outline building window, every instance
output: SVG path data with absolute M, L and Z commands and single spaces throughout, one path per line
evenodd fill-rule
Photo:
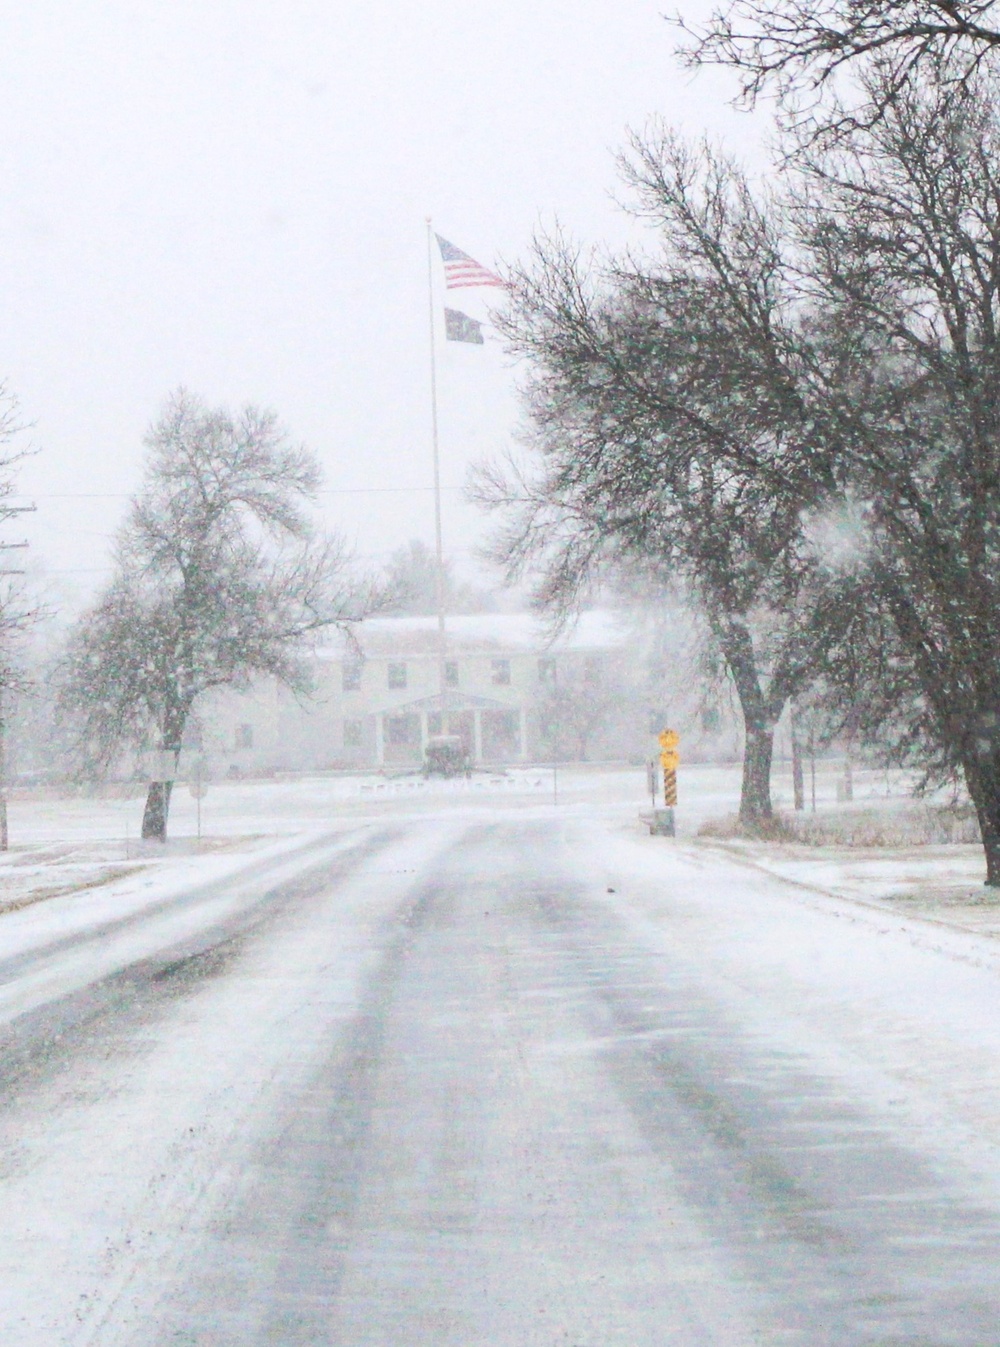
M 420 748 L 420 719 L 418 715 L 412 713 L 385 717 L 385 739 L 387 744 L 398 747 L 404 746 Z
M 556 660 L 553 658 L 541 658 L 538 662 L 538 679 L 541 684 L 548 685 L 554 685 L 556 681 Z
M 388 666 L 388 689 L 405 689 L 407 686 L 407 667 L 405 662 L 390 662 Z
M 484 760 L 496 762 L 514 761 L 518 758 L 520 750 L 520 717 L 517 711 L 482 710 L 481 717 L 482 751 Z
M 440 735 L 443 731 L 443 717 L 441 712 L 429 712 L 427 716 L 427 732 L 429 736 Z
M 253 748 L 253 730 L 251 724 L 241 724 L 236 728 L 235 741 L 235 748 L 238 750 L 248 750 Z
M 511 680 L 511 668 L 509 659 L 494 659 L 492 662 L 492 676 L 491 680 L 494 685 L 509 685 Z
M 351 719 L 343 721 L 343 744 L 345 748 L 359 748 L 363 745 L 364 729 L 364 722 L 359 719 Z
M 342 690 L 346 692 L 359 691 L 361 687 L 362 671 L 362 662 L 356 661 L 345 662 L 342 667 Z
M 459 687 L 459 666 L 457 661 L 446 661 L 444 668 L 444 679 L 446 687 L 455 688 Z

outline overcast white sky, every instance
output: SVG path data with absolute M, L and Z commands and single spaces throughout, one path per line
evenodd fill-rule
M 30 536 L 33 555 L 70 588 L 86 594 L 106 573 L 110 535 L 138 478 L 144 432 L 168 391 L 183 383 L 215 405 L 268 405 L 319 455 L 327 475 L 324 517 L 365 555 L 380 558 L 411 536 L 431 540 L 425 217 L 432 214 L 438 231 L 487 265 L 520 255 L 536 225 L 558 218 L 581 239 L 622 241 L 628 226 L 613 203 L 612 155 L 626 129 L 657 113 L 697 135 L 707 127 L 752 156 L 761 123 L 727 109 L 731 83 L 717 73 L 691 78 L 673 61 L 674 32 L 661 16 L 667 0 L 396 0 L 346 4 L 341 0 L 37 0 L 5 7 L 0 55 L 0 372 L 18 398 L 39 452 L 20 472 L 20 488 L 38 514 L 7 526 L 5 537 Z M 483 525 L 459 495 L 467 461 L 506 444 L 516 417 L 512 372 L 499 345 L 440 350 L 446 546 L 461 562 Z M 493 292 L 456 291 L 454 305 L 483 317 Z M 682 11 L 695 19 L 708 5 L 680 0 Z

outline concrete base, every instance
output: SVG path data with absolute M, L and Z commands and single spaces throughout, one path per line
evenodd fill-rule
M 651 836 L 675 836 L 675 825 L 674 810 L 671 806 L 664 808 L 657 808 L 648 813 L 641 815 L 642 820 L 648 824 Z

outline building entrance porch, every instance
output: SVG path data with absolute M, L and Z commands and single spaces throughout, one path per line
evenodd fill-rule
M 475 764 L 501 764 L 527 761 L 526 717 L 522 708 L 483 697 L 448 693 L 407 704 L 376 715 L 376 758 L 379 766 L 417 767 L 422 763 L 429 736 L 451 734 L 459 736 L 467 753 Z

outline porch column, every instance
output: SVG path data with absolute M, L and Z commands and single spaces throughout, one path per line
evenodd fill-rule
M 375 714 L 375 762 L 377 766 L 384 766 L 384 716 L 380 713 Z
M 524 762 L 528 761 L 527 729 L 525 708 L 519 708 L 517 713 L 518 715 L 518 732 L 519 754 L 519 761 Z

